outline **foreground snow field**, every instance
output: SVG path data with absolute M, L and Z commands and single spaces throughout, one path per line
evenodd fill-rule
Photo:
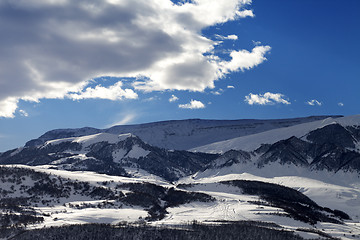
M 147 222 L 152 225 L 177 225 L 189 223 L 194 220 L 205 223 L 213 223 L 219 221 L 238 221 L 242 220 L 272 222 L 280 225 L 285 229 L 292 230 L 302 234 L 301 236 L 310 238 L 315 237 L 314 233 L 304 233 L 298 229 L 316 229 L 342 239 L 359 239 L 360 233 L 359 211 L 360 190 L 358 181 L 346 186 L 335 185 L 327 182 L 304 177 L 293 176 L 267 177 L 245 173 L 239 174 L 219 174 L 203 176 L 197 175 L 181 179 L 175 183 L 170 183 L 143 171 L 136 177 L 129 178 L 88 172 L 73 172 L 50 169 L 46 166 L 19 166 L 12 166 L 26 168 L 71 180 L 88 182 L 93 186 L 102 187 L 106 181 L 106 188 L 115 189 L 118 184 L 135 183 L 150 183 L 169 188 L 185 189 L 181 186 L 187 184 L 186 191 L 205 193 L 217 200 L 209 202 L 192 202 L 173 207 L 167 208 L 167 214 L 163 219 Z M 102 223 L 116 224 L 122 222 L 143 222 L 148 215 L 145 207 L 123 204 L 120 208 L 109 205 L 104 207 L 96 207 L 107 202 L 112 202 L 106 199 L 95 199 L 78 195 L 73 195 L 68 198 L 59 198 L 59 201 L 50 206 L 39 204 L 33 208 L 44 216 L 44 222 L 37 224 L 29 225 L 30 228 L 38 228 L 54 226 L 60 226 L 67 224 Z M 350 215 L 351 220 L 344 220 L 343 224 L 319 222 L 314 225 L 293 219 L 286 216 L 284 210 L 275 207 L 257 204 L 261 199 L 257 196 L 245 194 L 239 188 L 219 183 L 230 180 L 253 180 L 284 185 L 300 191 L 321 206 L 342 210 Z M 5 189 L 10 187 L 3 184 L 0 188 Z M 31 185 L 31 180 L 26 180 L 27 184 Z

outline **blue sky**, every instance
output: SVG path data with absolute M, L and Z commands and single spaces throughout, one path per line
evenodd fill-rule
M 134 0 L 82 1 L 74 2 L 65 0 L 51 1 L 30 0 L 26 1 L 1 1 L 0 6 L 0 30 L 2 34 L 0 42 L 0 152 L 17 147 L 51 129 L 89 126 L 103 128 L 116 124 L 130 124 L 175 119 L 202 118 L 210 119 L 283 118 L 330 114 L 351 115 L 358 114 L 360 83 L 360 14 L 360 2 L 356 0 L 337 1 L 333 0 L 307 0 L 297 1 L 275 0 L 199 0 L 195 2 L 178 1 L 176 6 L 169 0 L 140 1 Z

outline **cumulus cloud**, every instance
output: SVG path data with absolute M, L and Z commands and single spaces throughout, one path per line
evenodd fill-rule
M 316 106 L 314 105 L 318 106 L 322 106 L 322 103 L 315 99 L 309 101 L 307 101 L 306 104 L 312 106 Z
M 77 93 L 67 94 L 66 96 L 71 99 L 75 100 L 86 99 L 105 99 L 114 100 L 133 99 L 137 99 L 138 95 L 131 89 L 122 89 L 122 82 L 118 82 L 113 85 L 109 87 L 104 87 L 100 85 L 98 85 L 94 88 L 89 87 L 84 90 Z
M 127 98 L 135 98 L 137 90 L 151 91 L 158 90 L 180 90 L 203 91 L 207 88 L 214 88 L 215 81 L 234 71 L 242 71 L 256 66 L 266 60 L 265 54 L 270 51 L 270 46 L 256 46 L 251 50 L 231 50 L 231 61 L 226 61 L 213 54 L 213 48 L 218 43 L 201 35 L 201 30 L 219 24 L 245 17 L 254 17 L 253 11 L 246 9 L 252 0 L 196 0 L 175 5 L 169 0 L 144 1 L 140 0 L 91 0 L 74 1 L 64 0 L 36 0 L 22 1 L 5 0 L 0 2 L 0 117 L 13 117 L 20 99 L 28 101 L 38 101 L 45 98 L 60 99 L 67 97 L 74 99 L 106 98 L 103 94 L 110 93 L 109 99 L 121 100 Z M 109 88 L 100 87 L 88 88 L 88 81 L 102 76 L 127 77 L 136 79 L 132 89 L 121 89 L 121 83 Z M 113 89 L 118 89 L 120 93 L 114 94 Z M 228 39 L 236 39 L 231 34 Z
M 282 94 L 278 93 L 273 93 L 267 92 L 264 94 L 256 94 L 250 93 L 249 95 L 245 96 L 245 102 L 246 102 L 250 105 L 272 105 L 278 103 L 284 104 L 287 105 L 291 104 L 291 103 L 283 97 L 286 97 Z
M 180 99 L 176 96 L 174 95 L 172 95 L 170 99 L 169 97 L 169 102 L 174 102 Z
M 17 98 L 10 97 L 6 97 L 3 101 L 0 101 L 0 117 L 13 118 L 16 116 L 14 114 L 17 108 L 18 100 Z
M 201 101 L 195 100 L 191 100 L 190 103 L 184 104 L 179 104 L 178 107 L 184 109 L 200 109 L 205 108 L 205 106 Z
M 223 73 L 227 73 L 241 70 L 242 71 L 250 69 L 260 64 L 264 61 L 267 60 L 264 55 L 271 50 L 271 46 L 257 46 L 250 52 L 246 50 L 235 51 L 231 51 L 230 55 L 232 59 L 230 61 L 226 62 L 227 61 L 221 62 L 222 69 L 221 69 Z

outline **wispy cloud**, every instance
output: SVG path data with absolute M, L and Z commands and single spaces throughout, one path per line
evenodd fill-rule
M 216 95 L 220 95 L 225 92 L 224 91 L 224 90 L 220 88 L 221 89 L 219 89 L 215 91 L 211 91 L 212 94 Z
M 179 100 L 179 98 L 177 96 L 173 95 L 169 98 L 169 102 L 174 102 Z
M 278 104 L 278 103 L 287 105 L 291 104 L 285 97 L 283 94 L 279 93 L 273 93 L 267 92 L 264 94 L 256 94 L 250 93 L 249 95 L 245 96 L 245 100 L 244 101 L 250 105 L 269 105 Z
M 234 89 L 235 87 L 231 85 L 228 85 L 227 88 L 230 89 Z
M 120 120 L 116 121 L 112 122 L 114 123 L 109 124 L 106 126 L 107 128 L 110 127 L 117 125 L 125 125 L 130 123 L 137 118 L 137 114 L 133 113 L 125 113 L 127 114 L 122 114 L 118 117 L 120 117 Z
M 312 106 L 322 106 L 322 102 L 319 101 L 315 99 L 309 101 L 307 101 L 306 104 Z
M 216 34 L 215 36 L 217 39 L 224 40 L 237 40 L 238 38 L 238 36 L 236 35 L 232 35 L 224 36 Z
M 205 106 L 201 101 L 195 100 L 191 100 L 190 103 L 184 104 L 179 104 L 178 107 L 184 109 L 200 109 L 205 108 Z
M 158 100 L 159 100 L 161 99 L 157 96 L 151 96 L 153 97 L 146 98 L 141 101 L 146 102 L 150 102 Z
M 343 107 L 344 105 L 341 101 L 340 103 L 339 101 L 338 106 Z

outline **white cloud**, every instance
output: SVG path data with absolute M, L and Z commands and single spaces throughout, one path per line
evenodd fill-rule
M 10 118 L 14 118 L 15 116 L 14 114 L 17 108 L 18 100 L 15 98 L 7 97 L 4 101 L 0 101 L 0 117 Z
M 157 96 L 152 96 L 154 97 L 150 97 L 142 100 L 144 102 L 150 102 L 158 100 L 159 100 L 161 99 Z
M 122 82 L 117 82 L 117 83 L 109 87 L 104 87 L 100 85 L 98 85 L 94 88 L 89 87 L 87 88 L 83 91 L 77 93 L 67 94 L 67 97 L 74 100 L 87 99 L 107 99 L 115 101 L 115 100 L 132 99 L 137 99 L 138 95 L 131 89 L 122 89 Z
M 268 46 L 257 46 L 250 52 L 246 50 L 234 51 L 233 50 L 230 54 L 232 60 L 227 62 L 226 61 L 219 63 L 222 67 L 222 72 L 226 74 L 226 73 L 233 72 L 241 70 L 242 71 L 250 69 L 260 64 L 267 59 L 263 56 L 272 49 Z
M 27 117 L 30 115 L 24 110 L 20 109 L 19 112 L 21 116 Z
M 339 101 L 338 106 L 343 107 L 344 105 L 341 101 L 340 103 Z
M 140 0 L 97 0 L 91 1 L 47 0 L 11 1 L 7 0 L 0 3 L 0 30 L 1 34 L 0 43 L 0 117 L 13 117 L 19 100 L 36 101 L 43 99 L 61 99 L 68 97 L 75 99 L 102 98 L 116 100 L 137 98 L 136 90 L 152 91 L 157 90 L 179 90 L 202 91 L 208 88 L 214 88 L 215 81 L 234 71 L 243 71 L 254 67 L 266 60 L 265 56 L 270 50 L 270 46 L 256 46 L 251 50 L 232 50 L 230 56 L 232 60 L 228 62 L 214 55 L 213 50 L 217 42 L 207 38 L 201 34 L 202 29 L 246 17 L 254 17 L 253 11 L 245 9 L 252 0 L 196 0 L 176 5 L 169 0 L 144 1 Z M 86 88 L 88 81 L 102 76 L 127 77 L 137 78 L 132 89 L 121 89 L 121 83 L 112 87 L 104 87 Z M 236 35 L 228 35 L 227 39 L 236 39 Z M 115 94 L 115 89 L 120 91 Z
M 250 93 L 249 95 L 245 96 L 245 102 L 246 102 L 250 105 L 272 105 L 278 103 L 285 104 L 287 105 L 292 104 L 287 100 L 283 98 L 286 97 L 282 94 L 278 93 L 273 93 L 267 92 L 264 94 L 256 94 Z
M 309 101 L 307 101 L 306 104 L 312 106 L 316 106 L 314 105 L 321 106 L 322 106 L 322 103 L 315 99 Z
M 191 100 L 190 103 L 184 104 L 179 104 L 178 106 L 179 108 L 188 109 L 200 109 L 205 108 L 205 105 L 200 101 L 195 100 Z
M 220 88 L 221 89 L 219 89 L 216 91 L 211 91 L 212 94 L 217 95 L 221 95 L 224 91 L 224 90 Z
M 262 44 L 260 41 L 253 41 L 255 40 L 252 41 L 255 46 L 258 46 Z
M 235 87 L 231 85 L 228 85 L 227 88 L 230 89 L 234 89 Z
M 217 39 L 224 40 L 237 40 L 238 38 L 238 36 L 236 35 L 232 35 L 224 36 L 216 34 L 215 36 Z
M 250 10 L 245 10 L 241 12 L 240 11 L 239 16 L 244 18 L 247 17 L 255 17 L 254 13 Z
M 169 102 L 174 102 L 180 99 L 176 96 L 174 95 L 172 95 L 170 99 L 169 97 Z

